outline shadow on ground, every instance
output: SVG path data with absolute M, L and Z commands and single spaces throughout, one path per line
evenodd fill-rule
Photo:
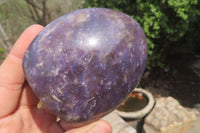
M 148 78 L 142 80 L 144 84 L 144 88 L 148 89 L 151 93 L 152 92 L 155 97 L 166 96 L 171 96 L 178 100 L 182 106 L 193 108 L 195 104 L 200 104 L 200 77 L 197 75 L 200 75 L 200 69 L 197 69 L 198 63 L 197 65 L 198 62 L 200 66 L 200 57 L 196 55 L 188 54 L 186 55 L 174 55 L 169 57 L 168 60 L 167 65 L 161 70 L 154 70 Z

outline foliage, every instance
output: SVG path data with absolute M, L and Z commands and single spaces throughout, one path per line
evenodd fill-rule
M 74 1 L 68 0 L 17 0 L 4 0 L 2 1 L 0 0 L 0 23 L 9 39 L 5 41 L 4 40 L 5 45 L 4 46 L 0 41 L 0 49 L 2 48 L 6 49 L 5 50 L 5 55 L 11 50 L 4 47 L 8 44 L 10 49 L 11 48 L 14 43 L 22 32 L 29 26 L 35 23 L 45 25 L 54 19 L 70 11 L 78 9 L 83 2 L 83 0 L 72 0 Z
M 162 67 L 164 62 L 165 56 L 168 52 L 169 48 L 173 46 L 177 42 L 183 38 L 189 30 L 191 31 L 198 30 L 194 28 L 196 27 L 191 27 L 191 23 L 198 22 L 197 20 L 198 16 L 199 18 L 200 12 L 196 5 L 199 5 L 198 0 L 141 0 L 90 0 L 86 0 L 84 6 L 85 7 L 102 7 L 109 8 L 123 12 L 129 15 L 135 19 L 140 24 L 144 31 L 147 37 L 148 45 L 148 54 L 149 56 L 148 61 L 147 68 L 150 69 L 154 67 Z
M 47 1 L 49 0 L 39 0 L 41 1 L 35 0 L 25 0 L 25 1 L 27 4 L 29 11 L 31 15 L 32 20 L 35 22 L 37 22 L 37 23 L 45 26 L 47 23 L 48 22 L 47 18 L 47 16 L 49 20 L 50 18 L 50 14 L 48 10 L 46 4 L 47 6 Z
M 25 0 L 25 1 L 27 4 L 31 18 L 33 21 L 44 26 L 48 24 L 49 22 L 58 17 L 68 12 L 78 9 L 79 7 L 83 2 L 83 0 L 55 0 Z
M 8 0 L 8 1 L 0 5 L 0 22 L 6 33 L 9 38 L 10 43 L 13 44 L 15 41 L 23 31 L 25 28 L 34 23 L 33 22 L 33 21 L 29 19 L 28 9 L 26 4 L 25 1 L 13 0 Z
M 5 49 L 4 49 L 0 47 L 0 65 L 1 63 L 5 58 Z

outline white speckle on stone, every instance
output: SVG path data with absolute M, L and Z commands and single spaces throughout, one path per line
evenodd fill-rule
M 87 58 L 85 56 L 84 61 L 87 61 Z
M 39 67 L 43 66 L 43 62 L 36 64 L 36 67 Z
M 52 50 L 49 46 L 48 50 L 51 52 Z
M 63 49 L 63 46 L 62 45 L 58 45 L 58 50 L 60 53 Z M 61 43 L 60 42 L 60 44 L 61 44 Z
M 123 79 L 124 79 L 124 83 L 127 83 L 127 78 L 126 74 L 122 75 L 124 76 Z
M 54 99 L 58 102 L 62 102 L 57 96 L 53 95 L 52 96 L 53 100 Z
M 143 44 L 144 42 L 142 39 L 140 43 Z
M 108 87 L 108 90 L 112 89 L 110 88 L 112 87 Z
M 122 56 L 123 54 L 123 52 L 121 50 L 119 53 L 119 56 Z
M 63 93 L 61 89 L 57 89 L 60 94 L 64 94 Z
M 78 84 L 78 78 L 75 78 L 73 82 L 74 84 Z
M 110 81 L 106 83 L 106 86 L 109 86 L 113 83 Z
M 103 85 L 103 80 L 101 80 L 100 83 L 100 85 Z
M 44 97 L 41 99 L 43 103 L 44 102 L 45 102 L 46 99 Z
M 59 74 L 59 70 L 61 69 L 57 68 L 55 70 L 55 75 L 58 75 Z
M 33 76 L 37 74 L 37 72 L 36 68 L 31 69 L 33 70 L 29 69 L 31 71 L 28 73 L 31 73 L 29 74 Z
M 61 91 L 67 84 L 67 82 L 65 82 L 65 83 L 59 90 Z
M 87 100 L 86 105 L 89 104 L 91 104 L 92 107 L 95 107 L 96 106 L 96 102 L 95 97 L 91 97 L 91 98 Z
M 49 35 L 48 38 L 49 39 L 53 38 Z
M 57 76 L 59 74 L 59 70 L 61 69 L 57 68 L 56 67 L 56 70 L 54 66 L 50 67 L 52 68 L 51 72 L 50 70 L 48 74 L 47 72 L 47 75 L 52 76 Z
M 132 47 L 132 43 L 128 43 L 127 47 L 130 48 Z

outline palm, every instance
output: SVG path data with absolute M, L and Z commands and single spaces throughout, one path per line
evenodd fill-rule
M 0 102 L 0 109 L 1 107 L 0 116 L 0 133 L 32 133 L 60 133 L 64 132 L 60 127 L 56 121 L 56 117 L 42 109 L 38 109 L 37 107 L 38 99 L 34 94 L 32 90 L 25 80 L 23 75 L 22 73 L 22 77 L 19 77 L 20 76 L 20 72 L 18 71 L 19 74 L 18 78 L 14 79 L 10 79 L 6 80 L 6 78 L 10 78 L 12 77 L 8 77 L 3 72 L 0 76 Z M 6 65 L 8 61 L 13 61 L 18 59 L 15 54 L 11 52 L 11 54 L 6 58 L 12 60 L 5 60 L 3 64 L 1 66 L 0 71 L 5 68 L 6 68 L 10 67 Z M 14 69 L 16 68 L 11 68 L 10 70 Z
M 5 133 L 33 133 L 61 133 L 63 132 L 59 126 L 56 122 L 56 117 L 43 110 L 39 109 L 35 108 L 37 107 L 26 106 L 22 106 L 18 108 L 14 113 L 0 119 L 0 132 Z

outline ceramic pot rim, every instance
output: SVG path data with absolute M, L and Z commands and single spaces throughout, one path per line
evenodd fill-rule
M 143 93 L 148 99 L 148 102 L 146 106 L 142 109 L 138 111 L 132 112 L 126 112 L 120 111 L 116 109 L 116 111 L 118 114 L 120 116 L 127 119 L 138 119 L 143 117 L 147 115 L 152 109 L 154 107 L 155 101 L 151 93 L 141 88 L 136 88 L 132 91 L 135 92 Z

